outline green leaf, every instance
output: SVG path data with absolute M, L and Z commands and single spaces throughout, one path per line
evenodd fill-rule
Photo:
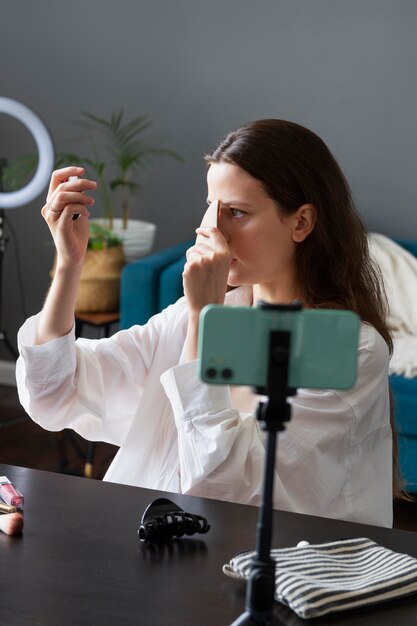
M 113 191 L 114 190 L 120 187 L 123 187 L 127 189 L 132 193 L 134 193 L 139 191 L 141 187 L 138 183 L 130 181 L 127 181 L 123 179 L 122 179 L 111 180 L 110 187 Z
M 78 164 L 86 168 L 87 176 L 98 179 L 98 193 L 103 211 L 110 221 L 113 217 L 114 210 L 117 205 L 125 213 L 132 197 L 140 192 L 141 186 L 137 179 L 141 170 L 153 164 L 158 158 L 167 157 L 183 162 L 183 158 L 175 152 L 159 145 L 155 139 L 152 140 L 146 132 L 153 123 L 148 115 L 138 115 L 126 121 L 124 110 L 120 108 L 111 112 L 107 118 L 85 111 L 80 111 L 80 118 L 73 123 L 83 130 L 83 134 L 64 143 L 65 149 L 69 143 L 85 144 L 80 155 L 76 150 L 66 149 L 57 152 L 55 167 L 62 167 L 66 165 Z M 0 171 L 4 185 L 8 188 L 20 188 L 34 171 L 36 166 L 36 155 L 27 155 L 31 158 L 26 163 L 24 156 Z
M 88 245 L 89 249 L 101 249 L 118 246 L 122 244 L 122 241 L 114 232 L 100 224 L 95 222 L 90 222 L 90 235 Z
M 0 171 L 0 181 L 3 185 L 4 191 L 9 192 L 17 190 L 24 186 L 34 175 L 38 162 L 38 158 L 36 154 L 27 154 L 16 158 L 4 165 Z

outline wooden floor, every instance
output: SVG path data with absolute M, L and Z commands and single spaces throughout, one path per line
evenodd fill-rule
M 61 433 L 51 433 L 36 425 L 25 413 L 19 402 L 15 387 L 0 386 L 0 462 L 15 465 L 37 469 L 66 473 L 80 476 L 84 475 L 87 442 L 70 431 L 65 431 Z M 417 531 L 417 499 L 416 501 L 396 503 L 394 509 L 394 527 L 406 530 Z M 115 446 L 104 443 L 96 443 L 93 460 L 93 478 L 102 479 L 117 450 Z
M 66 473 L 80 476 L 84 476 L 87 442 L 79 436 L 68 430 L 58 433 L 48 432 L 33 422 L 25 413 L 19 402 L 15 386 L 0 386 L 0 462 L 15 465 L 36 469 Z M 102 479 L 118 448 L 107 443 L 98 443 L 94 445 L 93 466 L 93 478 Z

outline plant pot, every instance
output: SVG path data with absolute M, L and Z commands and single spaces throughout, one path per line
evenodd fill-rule
M 124 253 L 122 246 L 117 246 L 101 250 L 87 250 L 81 275 L 75 308 L 76 312 L 113 312 L 119 310 L 120 278 L 120 273 L 125 263 Z
M 123 229 L 123 221 L 120 217 L 113 220 L 113 225 L 112 232 L 116 235 L 123 241 L 123 246 L 126 262 L 129 263 L 147 254 L 151 251 L 154 242 L 156 231 L 156 224 L 141 220 L 129 219 L 128 225 L 128 229 Z M 108 227 L 108 220 L 104 218 L 99 218 L 90 221 L 98 223 L 103 226 Z
M 123 248 L 121 245 L 100 250 L 87 250 L 81 274 L 80 282 L 77 294 L 75 309 L 76 312 L 113 312 L 119 310 L 120 277 L 120 273 L 125 263 Z M 56 261 L 51 272 L 51 276 L 54 276 Z

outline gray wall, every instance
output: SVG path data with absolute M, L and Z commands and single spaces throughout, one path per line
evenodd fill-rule
M 201 157 L 229 130 L 248 120 L 265 117 L 280 117 L 301 123 L 320 134 L 335 154 L 350 182 L 358 205 L 369 228 L 391 236 L 417 237 L 414 201 L 416 197 L 417 127 L 415 120 L 417 108 L 417 37 L 417 3 L 413 0 L 123 0 L 72 0 L 71 5 L 55 0 L 3 2 L 0 26 L 0 92 L 28 104 L 45 119 L 57 144 L 75 132 L 71 122 L 82 108 L 106 116 L 112 110 L 123 106 L 128 116 L 146 112 L 155 120 L 154 132 L 185 157 L 184 165 L 166 159 L 147 172 L 135 215 L 158 223 L 156 250 L 190 237 L 205 205 L 205 168 Z M 13 340 L 23 317 L 16 270 L 16 252 L 20 255 L 26 312 L 30 315 L 40 309 L 48 284 L 54 248 L 47 245 L 50 236 L 39 214 L 43 196 L 32 205 L 6 212 L 18 240 L 10 242 L 4 260 L 3 327 Z M 15 149 L 10 133 L 4 132 L 0 152 L 6 156 Z M 0 346 L 0 358 L 11 358 Z

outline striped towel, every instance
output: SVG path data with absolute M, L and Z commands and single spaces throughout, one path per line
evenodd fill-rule
M 372 604 L 411 594 L 417 591 L 417 559 L 405 554 L 397 553 L 379 545 L 367 538 L 357 538 L 292 548 L 271 550 L 271 558 L 276 561 L 276 571 L 275 599 L 288 606 L 302 618 L 306 619 Z M 257 555 L 252 551 L 237 554 L 223 569 L 224 573 L 235 578 L 248 578 L 250 573 L 251 559 Z

